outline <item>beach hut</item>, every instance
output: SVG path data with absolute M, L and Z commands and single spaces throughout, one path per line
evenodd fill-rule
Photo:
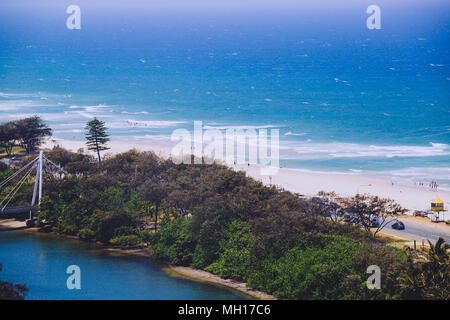
M 431 212 L 434 213 L 434 222 L 443 221 L 444 221 L 444 217 L 442 217 L 442 221 L 440 218 L 440 216 L 441 212 L 443 216 L 445 209 L 444 211 L 444 202 L 438 197 L 434 198 L 436 199 L 431 200 Z

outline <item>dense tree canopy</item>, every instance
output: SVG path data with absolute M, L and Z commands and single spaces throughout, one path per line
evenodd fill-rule
M 17 143 L 19 139 L 19 134 L 18 129 L 15 123 L 16 122 L 8 122 L 6 123 L 0 124 L 0 147 L 3 148 L 7 155 L 11 155 L 13 148 Z
M 43 142 L 45 138 L 52 135 L 52 131 L 43 121 L 38 115 L 26 118 L 0 124 L 0 147 L 4 148 L 7 154 L 10 155 L 14 146 L 21 146 L 26 150 L 28 154 L 37 150 Z
M 448 280 L 448 260 L 439 260 L 447 266 L 440 278 L 431 278 L 425 272 L 432 267 L 419 266 L 414 257 L 408 257 L 405 251 L 388 246 L 382 239 L 374 238 L 356 225 L 339 222 L 327 212 L 325 207 L 312 201 L 299 198 L 293 193 L 267 186 L 239 172 L 218 164 L 200 165 L 175 164 L 171 161 L 160 158 L 153 153 L 133 150 L 104 158 L 102 166 L 92 165 L 92 158 L 80 152 L 75 153 L 56 147 L 46 154 L 49 159 L 61 165 L 63 171 L 45 176 L 45 196 L 42 202 L 39 223 L 55 232 L 74 235 L 84 240 L 95 241 L 124 248 L 150 246 L 154 256 L 178 265 L 191 266 L 207 270 L 223 277 L 244 281 L 250 286 L 283 298 L 296 299 L 397 299 L 414 296 L 431 299 L 444 297 L 431 288 L 444 279 Z M 382 290 L 368 290 L 365 284 L 367 277 L 366 270 L 369 265 L 378 265 L 382 271 Z M 424 289 L 417 293 L 411 293 L 411 286 L 408 287 L 408 274 L 424 273 L 421 284 Z M 338 211 L 334 205 L 329 210 Z

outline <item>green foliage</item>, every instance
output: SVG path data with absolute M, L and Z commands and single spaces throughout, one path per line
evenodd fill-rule
M 136 235 L 137 232 L 136 232 L 135 228 L 134 228 L 130 226 L 119 226 L 119 227 L 115 229 L 115 237 L 125 236 L 130 235 Z
M 13 172 L 5 163 L 1 162 L 0 163 L 0 181 L 3 181 L 13 174 Z
M 110 244 L 123 248 L 129 248 L 137 246 L 140 242 L 140 238 L 136 235 L 125 235 L 117 237 L 116 237 L 109 240 Z
M 149 214 L 150 212 L 149 208 L 151 207 L 151 202 L 147 201 L 144 200 L 140 192 L 135 191 L 131 191 L 131 194 L 129 195 L 129 199 L 124 205 L 124 209 L 126 213 L 135 216 L 136 218 L 143 217 Z
M 39 223 L 48 225 L 56 232 L 76 235 L 84 240 L 97 241 L 124 248 L 150 244 L 155 257 L 177 265 L 191 266 L 212 272 L 222 277 L 245 281 L 249 286 L 283 298 L 296 299 L 394 299 L 415 297 L 428 299 L 448 297 L 448 259 L 443 257 L 443 244 L 435 245 L 431 255 L 422 254 L 425 260 L 409 259 L 403 251 L 388 246 L 381 240 L 372 237 L 356 226 L 332 221 L 326 207 L 318 207 L 310 201 L 300 199 L 292 193 L 265 186 L 239 172 L 217 165 L 176 165 L 169 160 L 160 159 L 151 152 L 131 151 L 105 159 L 102 165 L 68 172 L 60 176 L 56 173 L 45 180 L 45 196 L 42 200 Z M 382 290 L 367 290 L 365 282 L 367 278 L 366 270 L 369 265 L 378 265 L 382 271 Z M 82 155 L 56 149 L 55 159 L 67 160 L 64 169 L 76 163 L 89 161 Z M 22 197 L 28 200 L 33 187 L 30 183 Z M 397 209 L 394 204 L 383 200 L 382 204 Z
M 46 157 L 51 161 L 61 167 L 62 171 L 57 171 L 55 168 L 51 167 L 54 171 L 53 173 L 56 175 L 60 175 L 64 172 L 75 175 L 85 175 L 93 171 L 93 165 L 92 167 L 93 157 L 83 153 L 82 149 L 77 153 L 66 150 L 59 146 L 55 146 L 52 150 L 46 153 Z
M 257 274 L 250 277 L 249 283 L 253 286 L 275 294 L 277 296 L 290 299 L 340 299 L 344 294 L 342 287 L 343 280 L 350 275 L 362 275 L 362 270 L 356 270 L 352 262 L 352 258 L 360 251 L 366 249 L 362 243 L 339 236 L 325 235 L 318 236 L 321 243 L 316 246 L 307 248 L 295 247 L 289 250 L 280 258 L 274 261 L 266 260 L 262 265 L 262 274 Z
M 194 252 L 193 263 L 194 267 L 203 268 L 207 266 L 213 262 L 217 258 L 220 247 L 219 241 L 222 237 L 222 224 L 216 219 L 212 220 L 207 220 L 202 223 L 200 231 L 196 240 L 197 244 Z
M 435 245 L 429 241 L 430 249 L 422 249 L 422 257 L 417 257 L 410 253 L 406 270 L 402 271 L 398 278 L 402 292 L 402 297 L 406 299 L 423 299 L 446 300 L 450 300 L 450 257 L 449 253 L 450 247 L 443 238 L 439 238 Z M 418 258 L 420 261 L 413 261 Z
M 0 279 L 0 300 L 23 300 L 28 289 L 25 285 L 21 284 L 14 284 L 8 281 L 1 281 Z M 2 265 L 0 262 L 0 272 L 2 269 Z
M 177 218 L 177 219 L 170 221 L 163 225 L 161 229 L 153 240 L 153 252 L 155 256 L 161 259 L 167 260 L 176 265 L 188 265 L 191 263 L 195 245 L 193 238 L 189 229 L 189 220 L 182 218 Z
M 357 194 L 353 197 L 347 198 L 344 204 L 344 211 L 349 214 L 355 219 L 355 223 L 366 230 L 366 232 L 372 237 L 372 229 L 373 225 L 372 220 L 376 215 L 378 221 L 378 225 L 375 228 L 373 235 L 374 236 L 391 222 L 398 218 L 398 216 L 404 214 L 407 210 L 391 199 L 381 198 L 367 194 Z
M 237 220 L 233 220 L 224 232 L 224 236 L 220 241 L 220 251 L 219 258 L 205 269 L 226 278 L 232 278 L 240 280 L 245 280 L 248 276 L 249 272 L 252 268 L 251 263 L 252 259 L 250 251 L 256 238 L 252 234 L 248 223 L 242 222 Z
M 87 140 L 86 144 L 89 150 L 96 152 L 98 156 L 98 161 L 101 162 L 100 152 L 110 149 L 106 146 L 108 141 L 110 141 L 109 136 L 107 133 L 107 129 L 104 122 L 99 120 L 95 116 L 94 119 L 90 121 L 86 124 L 85 130 L 86 130 L 85 136 Z
M 16 122 L 10 121 L 12 122 L 8 122 L 0 124 L 0 146 L 2 149 L 2 153 L 6 152 L 8 156 L 12 154 L 13 147 L 18 143 L 19 136 L 19 132 L 17 127 Z
M 89 228 L 82 228 L 78 233 L 78 237 L 83 240 L 87 240 L 87 241 L 95 239 L 96 234 L 95 231 L 94 231 Z
M 147 243 L 151 243 L 153 238 L 154 234 L 152 233 L 148 230 L 145 230 L 138 232 L 138 235 L 141 241 Z
M 52 135 L 52 131 L 43 121 L 38 115 L 26 118 L 0 124 L 0 147 L 4 148 L 7 154 L 11 155 L 14 146 L 21 146 L 29 153 L 36 151 L 43 142 L 44 138 Z
M 105 212 L 100 210 L 96 210 L 94 214 L 90 218 L 90 223 L 91 227 L 96 233 L 96 240 L 100 241 L 104 243 L 108 243 L 110 239 L 116 236 L 116 232 L 119 228 L 128 227 L 132 225 L 132 221 L 131 217 L 125 214 L 119 214 L 112 212 Z

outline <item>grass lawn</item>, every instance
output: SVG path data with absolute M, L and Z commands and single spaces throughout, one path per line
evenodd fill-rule
M 12 155 L 18 154 L 19 153 L 23 153 L 27 151 L 23 148 L 18 146 L 14 146 L 16 147 L 13 147 L 12 151 Z M 5 149 L 5 148 L 0 147 L 0 156 L 5 156 L 7 155 Z

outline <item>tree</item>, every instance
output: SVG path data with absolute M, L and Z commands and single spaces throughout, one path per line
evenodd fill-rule
M 128 248 L 146 243 L 151 245 L 153 256 L 173 263 L 205 269 L 222 276 L 246 281 L 248 286 L 283 298 L 320 299 L 357 299 L 444 298 L 448 296 L 448 264 L 423 264 L 444 257 L 444 245 L 433 246 L 432 256 L 420 255 L 413 261 L 411 276 L 405 275 L 404 283 L 396 279 L 410 268 L 405 251 L 387 245 L 383 239 L 373 238 L 372 232 L 368 234 L 359 226 L 329 220 L 342 216 L 342 211 L 361 212 L 361 219 L 369 228 L 370 216 L 387 213 L 394 215 L 401 208 L 390 200 L 360 195 L 347 201 L 347 207 L 335 193 L 320 193 L 320 199 L 305 200 L 288 191 L 278 190 L 221 165 L 199 165 L 175 164 L 169 160 L 161 159 L 153 153 L 133 150 L 102 159 L 102 165 L 85 171 L 77 169 L 70 174 L 73 164 L 88 164 L 84 156 L 56 148 L 47 154 L 48 159 L 64 166 L 65 172 L 59 180 L 49 175 L 45 176 L 46 193 L 42 200 L 39 221 L 44 222 L 47 229 L 65 234 L 76 235 L 85 241 L 96 241 Z M 369 290 L 365 285 L 367 267 L 371 265 L 378 265 L 383 272 L 382 290 Z M 154 214 L 155 230 L 149 229 L 150 211 Z M 28 183 L 27 200 L 31 197 L 33 186 L 31 179 Z
M 39 146 L 44 142 L 44 138 L 52 135 L 52 131 L 43 121 L 39 116 L 34 116 L 22 119 L 21 119 L 14 122 L 17 129 L 17 136 L 19 143 L 22 147 L 26 149 L 27 153 L 29 154 L 37 150 Z
M 450 300 L 450 258 L 449 253 L 450 247 L 443 238 L 439 238 L 437 242 L 433 244 L 429 241 L 430 249 L 422 249 L 419 255 L 414 251 L 409 251 L 408 266 L 398 277 L 399 284 L 402 291 L 402 297 L 406 299 L 427 299 Z
M 58 145 L 55 145 L 53 149 L 46 153 L 47 158 L 53 162 L 61 167 L 59 171 L 53 173 L 59 173 L 62 178 L 62 173 L 66 173 L 76 175 L 81 175 L 86 174 L 92 168 L 93 156 L 85 154 L 81 152 L 72 152 L 65 149 Z
M 25 285 L 19 284 L 14 284 L 10 282 L 6 281 L 0 281 L 0 300 L 23 300 L 25 296 L 25 294 L 28 290 Z M 2 265 L 0 262 L 0 272 L 2 269 Z
M 337 222 L 342 217 L 343 213 L 341 207 L 338 203 L 340 198 L 339 195 L 334 192 L 319 191 L 318 195 L 321 201 L 319 202 L 315 202 L 319 215 L 326 217 L 329 217 L 332 221 Z M 310 201 L 313 202 L 315 201 Z
M 18 131 L 17 127 L 14 122 L 8 122 L 0 125 L 0 147 L 4 148 L 8 156 L 10 156 L 18 138 L 19 138 Z
M 157 230 L 158 214 L 161 204 L 164 199 L 167 195 L 166 186 L 162 183 L 158 177 L 150 179 L 144 183 L 141 187 L 141 191 L 145 200 L 152 202 L 155 206 L 154 212 L 155 212 L 154 220 L 154 224 L 155 230 Z
M 349 198 L 344 201 L 344 211 L 350 214 L 355 219 L 355 223 L 366 230 L 371 236 L 371 228 L 376 227 L 373 237 L 387 225 L 391 222 L 396 220 L 399 215 L 404 214 L 407 210 L 403 208 L 393 200 L 365 194 L 358 194 L 353 197 Z
M 104 122 L 99 120 L 95 116 L 94 119 L 88 122 L 85 128 L 86 131 L 85 136 L 88 141 L 86 142 L 88 149 L 93 151 L 97 153 L 99 163 L 101 164 L 101 159 L 100 152 L 111 149 L 106 146 L 108 141 L 110 141 L 109 136 L 107 133 L 107 129 Z

